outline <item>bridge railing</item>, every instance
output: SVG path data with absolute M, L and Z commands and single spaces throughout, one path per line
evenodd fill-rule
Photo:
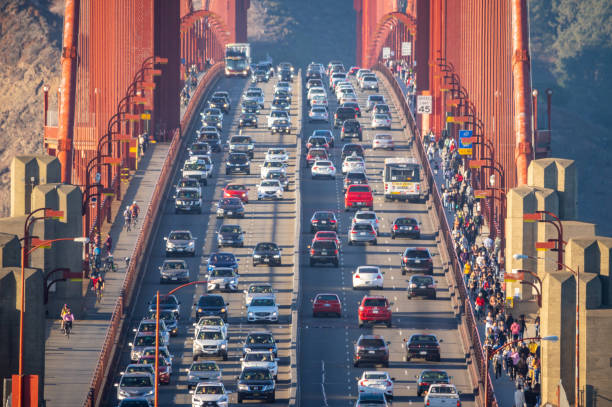
M 454 247 L 450 228 L 438 189 L 435 183 L 433 172 L 430 166 L 417 123 L 400 86 L 393 74 L 383 63 L 377 63 L 371 68 L 380 72 L 387 79 L 400 102 L 400 108 L 415 139 L 416 150 L 420 158 L 431 197 L 440 225 L 442 237 L 441 241 L 446 247 L 449 258 L 449 271 L 453 278 L 454 287 L 458 292 L 458 302 L 461 315 L 462 324 L 458 327 L 464 341 L 469 341 L 464 345 L 468 347 L 474 362 L 468 367 L 475 386 L 474 396 L 480 405 L 486 405 L 484 399 L 484 385 L 489 387 L 490 406 L 498 407 L 490 377 L 484 378 L 485 366 L 485 358 L 480 335 L 478 331 L 473 308 L 467 291 L 458 257 Z
M 201 104 L 201 100 L 208 90 L 216 83 L 222 72 L 222 63 L 213 66 L 204 76 L 200 82 L 187 111 L 181 122 L 181 127 L 174 130 L 172 134 L 172 141 L 160 173 L 159 181 L 156 185 L 149 205 L 146 210 L 141 229 L 130 258 L 124 281 L 113 311 L 97 365 L 92 377 L 89 392 L 84 403 L 84 407 L 91 407 L 99 405 L 105 389 L 108 385 L 106 378 L 112 370 L 114 363 L 118 358 L 115 348 L 122 340 L 127 332 L 125 321 L 125 313 L 129 310 L 135 295 L 138 291 L 137 283 L 143 277 L 141 271 L 146 263 L 146 254 L 150 239 L 155 232 L 157 218 L 173 179 L 173 174 L 177 167 L 178 157 L 187 139 L 187 128 Z

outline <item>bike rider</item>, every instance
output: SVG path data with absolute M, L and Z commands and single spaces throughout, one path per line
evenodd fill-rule
M 97 271 L 98 270 L 101 268 L 101 251 L 100 247 L 96 247 L 93 249 L 94 259 L 94 267 Z
M 64 316 L 69 313 L 70 313 L 70 307 L 66 304 L 65 303 L 60 313 L 61 328 L 63 331 L 64 325 Z
M 133 201 L 132 206 L 131 204 L 130 209 L 131 215 L 134 221 L 134 223 L 137 221 L 140 209 L 136 201 Z
M 73 314 L 72 313 L 68 307 L 67 311 L 62 317 L 64 334 L 67 335 L 70 333 L 74 319 L 75 319 Z
M 127 208 L 126 208 L 123 214 L 125 223 L 125 227 L 127 228 L 127 231 L 130 231 L 131 221 L 132 215 L 130 207 L 129 207 Z
M 92 276 L 92 287 L 97 296 L 102 293 L 102 292 L 104 288 L 104 280 L 101 274 L 96 274 Z

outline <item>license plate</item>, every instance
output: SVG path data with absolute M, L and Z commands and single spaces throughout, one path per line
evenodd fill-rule
M 418 287 L 421 289 L 425 289 L 426 287 L 427 286 L 422 285 Z
M 356 204 L 359 206 L 364 206 L 365 204 L 365 202 L 357 202 Z
M 371 350 L 367 352 L 370 354 L 374 354 L 375 352 L 376 351 Z
M 321 254 L 323 255 L 327 255 L 327 251 L 322 251 Z
M 360 232 L 360 235 L 364 236 L 367 234 L 364 232 Z
M 404 226 L 403 226 L 399 229 L 404 230 L 409 230 L 409 228 Z
M 176 281 L 177 279 L 177 277 L 171 277 L 173 278 L 171 279 Z
M 231 215 L 234 213 L 231 211 L 227 211 L 227 215 Z
M 373 310 L 374 315 L 375 314 L 378 314 L 380 312 L 377 310 Z
M 414 262 L 417 264 L 421 263 L 421 260 L 415 260 Z
M 419 354 L 421 355 L 425 355 L 428 353 L 425 351 L 420 351 Z
M 270 259 L 268 258 L 264 258 L 263 261 L 265 262 L 269 262 Z
M 329 307 L 332 305 L 330 304 L 324 304 L 325 307 Z
M 322 224 L 327 224 L 327 221 L 321 221 Z

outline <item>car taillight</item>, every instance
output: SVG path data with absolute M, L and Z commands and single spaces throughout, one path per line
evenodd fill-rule
M 428 406 L 430 406 L 430 404 L 429 400 L 428 400 L 425 405 Z
M 403 260 L 404 262 L 408 262 L 408 257 L 404 257 Z
M 316 170 L 319 168 L 317 166 L 313 166 L 312 169 L 312 170 Z
M 375 223 L 379 223 L 379 220 L 377 219 L 376 218 Z
M 356 234 L 358 232 L 356 230 L 352 230 L 351 232 L 352 234 Z
M 410 284 L 410 288 L 415 288 L 418 286 L 416 284 L 412 283 Z
M 456 405 L 457 407 L 461 407 L 461 402 L 458 400 Z
M 373 229 L 372 231 L 371 229 L 370 234 L 375 235 L 376 233 Z
M 413 230 L 417 230 L 418 232 L 419 228 L 419 227 L 415 225 L 413 229 Z
M 314 223 L 318 223 L 318 220 L 316 219 L 314 219 L 310 222 Z
M 338 249 L 336 249 L 334 253 L 337 255 L 338 253 Z
M 315 250 L 313 249 L 311 249 L 310 254 L 313 255 L 315 254 Z
M 330 223 L 336 223 L 336 220 L 332 219 L 330 221 L 329 219 Z
M 398 230 L 399 229 L 398 225 L 394 225 L 393 228 L 393 230 Z
M 382 278 L 381 275 L 377 275 L 377 279 L 381 279 Z
M 416 186 L 416 190 L 419 191 L 420 190 L 420 186 L 418 183 Z
M 423 382 L 422 381 L 421 386 L 429 386 L 429 383 Z
M 391 386 L 392 384 L 392 382 L 388 380 L 387 379 L 386 384 L 387 386 Z
M 354 278 L 360 279 L 360 275 L 358 274 L 354 276 L 356 277 Z
M 336 169 L 332 166 L 330 166 L 331 171 L 332 170 L 334 170 Z

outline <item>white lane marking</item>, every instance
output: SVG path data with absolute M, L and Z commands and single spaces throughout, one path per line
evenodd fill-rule
M 321 388 L 324 405 L 326 407 L 328 407 L 328 404 L 325 389 L 325 365 L 324 360 L 321 360 Z

